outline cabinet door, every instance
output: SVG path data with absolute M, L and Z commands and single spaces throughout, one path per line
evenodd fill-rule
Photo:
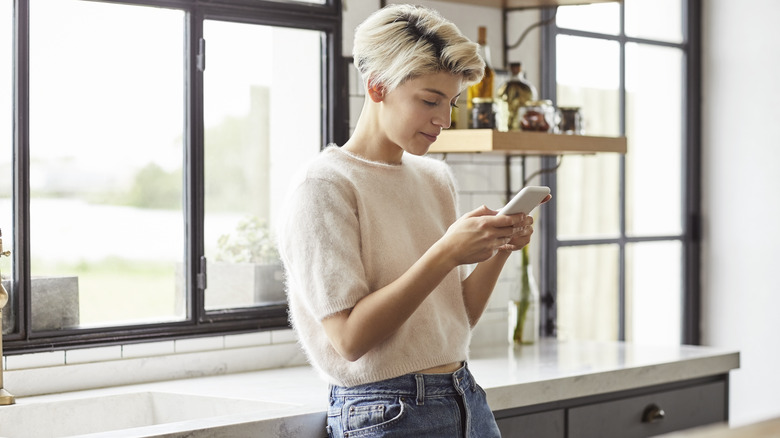
M 563 410 L 550 411 L 532 414 L 521 415 L 497 419 L 497 423 L 501 432 L 502 438 L 564 438 L 564 424 L 565 416 Z
M 568 409 L 568 422 L 569 438 L 616 437 L 624 438 L 647 437 L 669 432 L 727 420 L 727 390 L 725 382 L 720 381 L 677 390 L 672 390 L 641 396 L 627 398 Z M 656 414 L 663 410 L 663 415 L 656 415 L 652 418 L 644 418 L 656 407 Z

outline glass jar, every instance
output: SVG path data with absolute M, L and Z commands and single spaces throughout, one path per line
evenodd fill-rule
M 476 129 L 492 129 L 495 127 L 494 118 L 494 102 L 492 98 L 474 98 L 472 101 L 472 107 L 471 128 Z
M 547 132 L 554 132 L 556 125 L 555 108 L 550 100 L 537 100 L 539 101 L 529 102 L 519 110 L 518 115 L 520 122 L 520 128 L 524 131 Z
M 509 130 L 518 130 L 520 121 L 518 114 L 521 107 L 525 105 L 530 101 L 538 101 L 537 90 L 531 83 L 527 81 L 523 72 L 521 63 L 515 62 L 510 64 L 512 76 L 499 88 L 498 92 L 499 102 L 503 104 L 502 109 L 505 111 L 500 111 L 501 117 L 497 115 L 497 119 L 496 123 L 499 129 L 505 124 Z
M 560 115 L 559 132 L 563 134 L 576 135 L 580 135 L 584 134 L 582 114 L 579 107 L 560 107 L 559 110 Z

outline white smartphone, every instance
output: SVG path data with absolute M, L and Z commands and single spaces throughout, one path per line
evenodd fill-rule
M 527 186 L 517 193 L 498 213 L 508 215 L 523 213 L 528 214 L 532 211 L 543 201 L 546 196 L 550 194 L 550 188 L 545 186 Z

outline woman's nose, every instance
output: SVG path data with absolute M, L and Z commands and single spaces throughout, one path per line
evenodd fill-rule
M 434 124 L 443 128 L 441 129 L 448 129 L 451 125 L 451 115 L 452 107 L 448 105 L 448 110 L 437 114 L 433 121 Z

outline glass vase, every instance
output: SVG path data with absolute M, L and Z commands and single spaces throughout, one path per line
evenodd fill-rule
M 533 270 L 530 261 L 528 245 L 521 250 L 522 254 L 521 276 L 519 297 L 510 300 L 508 308 L 509 322 L 509 342 L 516 345 L 528 345 L 536 343 L 538 339 L 540 313 L 539 300 L 539 290 L 533 274 Z

